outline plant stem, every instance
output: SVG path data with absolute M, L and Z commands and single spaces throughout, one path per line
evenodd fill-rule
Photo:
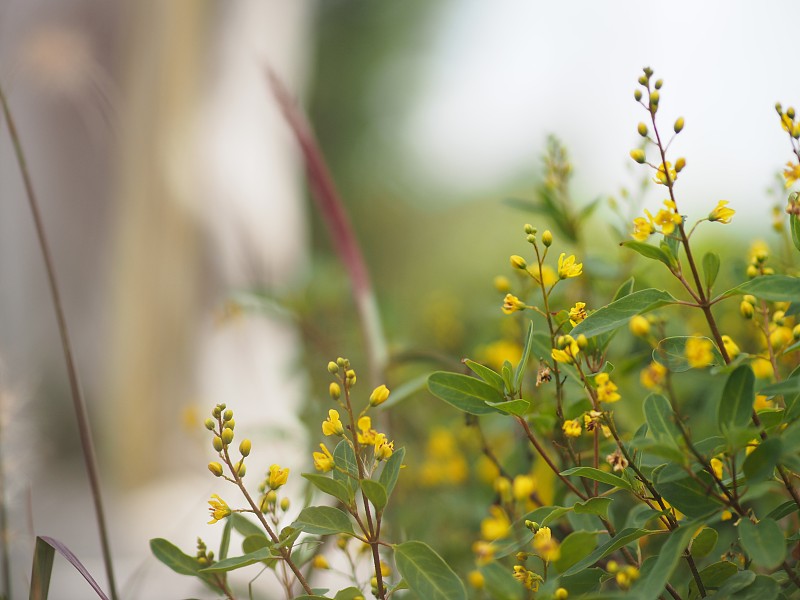
M 18 132 L 4 91 L 0 86 L 0 101 L 24 185 L 47 275 L 48 283 L 62 344 L 62 348 L 66 364 L 74 411 L 77 421 L 80 441 L 95 511 L 101 545 L 101 549 L 112 600 L 118 599 L 113 567 L 109 539 L 103 507 L 97 462 L 87 410 L 83 395 L 77 370 L 52 258 L 27 163 Z

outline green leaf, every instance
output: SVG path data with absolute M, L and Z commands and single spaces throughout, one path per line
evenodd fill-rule
M 388 501 L 388 495 L 386 490 L 381 483 L 368 479 L 361 480 L 361 489 L 368 499 L 379 513 L 383 511 Z
M 267 560 L 273 557 L 271 551 L 272 547 L 265 547 L 250 553 L 236 557 L 229 558 L 217 562 L 206 568 L 200 570 L 200 573 L 207 574 L 228 572 Z
M 585 558 L 595 549 L 597 541 L 597 532 L 576 531 L 571 533 L 561 542 L 560 549 L 560 556 L 554 563 L 559 572 L 564 572 L 579 561 Z
M 722 394 L 718 409 L 718 425 L 723 434 L 726 430 L 747 425 L 750 421 L 753 410 L 753 405 L 755 397 L 755 378 L 752 370 L 749 365 L 740 365 L 729 375 Z
M 219 550 L 217 555 L 219 560 L 226 559 L 228 554 L 230 543 L 231 531 L 233 524 L 232 519 L 226 519 L 220 544 Z
M 707 289 L 711 289 L 717 278 L 720 266 L 720 259 L 719 255 L 713 252 L 708 252 L 703 256 L 702 263 L 706 288 Z
M 589 568 L 568 576 L 561 576 L 558 581 L 560 587 L 564 587 L 569 593 L 570 597 L 588 597 L 597 598 L 597 595 L 585 596 L 582 595 L 598 590 L 602 580 L 606 574 L 604 570 L 599 568 Z
M 511 570 L 497 562 L 494 561 L 486 565 L 481 566 L 479 570 L 483 574 L 485 581 L 485 589 L 489 596 L 494 600 L 521 600 L 523 589 L 519 582 L 515 579 Z
M 768 569 L 777 568 L 784 561 L 786 554 L 786 541 L 778 524 L 772 519 L 764 518 L 756 524 L 745 518 L 740 521 L 738 528 L 740 540 L 744 549 L 755 564 Z
M 417 541 L 410 541 L 395 546 L 394 551 L 396 564 L 399 572 L 408 584 L 409 588 L 421 598 L 428 600 L 467 600 L 467 595 L 464 586 L 460 579 L 441 557 L 425 543 Z
M 337 508 L 325 506 L 312 506 L 304 508 L 291 527 L 295 528 L 310 534 L 326 535 L 342 533 L 355 536 L 349 516 Z
M 583 333 L 587 337 L 593 337 L 606 332 L 612 331 L 624 325 L 634 316 L 648 312 L 667 305 L 677 303 L 676 299 L 666 291 L 649 288 L 632 293 L 619 299 L 604 307 L 597 310 L 576 326 L 571 333 L 574 338 Z
M 800 251 L 800 220 L 796 214 L 790 214 L 790 227 L 792 239 L 795 246 Z
M 249 535 L 242 540 L 242 549 L 245 554 L 251 553 L 263 548 L 271 546 L 271 543 L 269 539 L 262 535 Z
M 714 529 L 710 527 L 704 527 L 694 538 L 691 543 L 691 555 L 695 558 L 701 558 L 706 556 L 712 551 L 718 540 L 718 532 Z
M 583 477 L 611 485 L 612 486 L 631 491 L 632 487 L 628 481 L 618 476 L 590 467 L 574 467 L 561 473 L 562 476 L 574 475 Z
M 613 500 L 613 498 L 607 497 L 594 497 L 582 502 L 578 502 L 573 505 L 573 509 L 576 514 L 593 514 L 607 519 L 609 507 Z
M 357 598 L 363 598 L 363 593 L 360 589 L 351 586 L 340 591 L 335 595 L 334 600 L 354 600 Z
M 724 365 L 724 361 L 720 352 L 710 339 L 702 336 L 673 336 L 661 340 L 658 345 L 652 352 L 653 360 L 666 367 L 672 372 L 684 372 L 692 368 L 686 355 L 686 345 L 688 340 L 699 337 L 704 340 L 711 342 L 712 346 L 711 350 L 713 358 L 709 366 Z
M 490 385 L 478 379 L 465 375 L 440 371 L 431 374 L 428 379 L 428 389 L 434 395 L 458 409 L 473 415 L 481 415 L 501 412 L 486 403 L 488 402 L 498 403 L 505 400 L 503 394 Z
M 626 281 L 622 283 L 616 291 L 612 301 L 618 300 L 632 293 L 634 288 L 635 281 L 633 277 L 629 277 Z
M 75 570 L 82 576 L 101 600 L 109 600 L 106 595 L 83 564 L 67 546 L 58 540 L 48 536 L 37 536 L 35 543 L 30 591 L 30 598 L 37 600 L 47 600 L 54 560 L 54 553 L 57 552 L 72 565 Z
M 695 474 L 696 479 L 689 477 L 664 481 L 659 476 L 665 472 L 663 470 L 656 479 L 654 486 L 659 493 L 663 497 L 673 506 L 689 517 L 699 517 L 716 510 L 721 506 L 714 498 L 708 495 L 707 490 L 713 488 L 713 481 L 708 473 L 702 471 Z
M 642 577 L 631 590 L 632 597 L 642 600 L 656 600 L 663 591 L 667 582 L 678 565 L 680 559 L 697 527 L 696 523 L 687 523 L 669 533 L 669 537 L 660 550 L 657 558 L 647 577 Z
M 184 575 L 188 575 L 197 576 L 200 570 L 200 566 L 195 557 L 190 556 L 181 551 L 179 548 L 167 540 L 162 538 L 150 539 L 150 549 L 154 556 L 161 562 L 175 572 Z
M 254 523 L 242 514 L 234 512 L 228 518 L 232 523 L 235 530 L 244 537 L 256 535 L 266 538 L 266 534 L 260 525 Z
M 387 460 L 380 475 L 378 480 L 386 491 L 388 497 L 390 497 L 396 484 L 405 454 L 405 448 L 399 448 L 393 452 L 392 456 Z
M 530 408 L 530 401 L 522 399 L 513 400 L 492 404 L 491 406 L 507 414 L 518 416 L 524 416 Z
M 644 536 L 657 533 L 664 533 L 660 531 L 641 529 L 627 528 L 617 533 L 617 535 L 601 546 L 585 558 L 579 561 L 564 572 L 562 576 L 566 577 L 575 574 L 592 565 L 606 556 L 626 545 Z
M 763 395 L 770 396 L 793 394 L 800 394 L 800 371 L 796 375 L 794 371 L 789 377 L 782 381 L 768 385 L 760 389 L 758 393 Z
M 725 295 L 744 294 L 750 294 L 764 300 L 780 302 L 783 301 L 795 301 L 800 295 L 800 278 L 792 277 L 784 275 L 769 275 L 757 277 L 726 292 Z
M 514 388 L 511 393 L 521 390 L 521 385 L 523 376 L 527 367 L 533 343 L 534 326 L 532 321 L 529 321 L 527 333 L 525 337 L 525 341 L 521 358 L 514 371 Z
M 350 505 L 353 499 L 353 493 L 345 484 L 338 480 L 326 475 L 307 473 L 303 473 L 301 476 L 310 482 L 322 492 L 336 498 L 345 504 Z
M 354 451 L 347 440 L 343 440 L 338 443 L 333 452 L 334 461 L 336 468 L 331 472 L 333 479 L 339 482 L 349 489 L 352 495 L 358 486 L 358 468 Z
M 773 519 L 777 521 L 797 511 L 798 507 L 794 500 L 788 500 L 771 511 L 766 517 Z
M 762 600 L 766 598 L 781 598 L 779 585 L 777 581 L 771 577 L 763 575 L 756 575 L 752 583 L 743 589 L 726 597 L 730 600 Z
M 780 460 L 783 450 L 782 441 L 778 438 L 770 438 L 761 442 L 745 459 L 742 468 L 748 483 L 753 484 L 773 478 L 774 470 Z
M 669 401 L 663 395 L 657 394 L 650 394 L 645 399 L 643 403 L 643 411 L 649 430 L 658 442 L 666 442 L 678 445 L 680 434 L 674 420 L 675 416 Z
M 752 571 L 746 570 L 738 572 L 727 579 L 723 585 L 717 590 L 717 597 L 727 600 L 731 598 L 735 593 L 744 589 L 753 583 L 756 578 L 756 574 Z
M 307 595 L 306 594 L 295 597 L 294 600 L 331 600 L 328 596 L 312 595 Z
M 643 256 L 652 260 L 656 260 L 666 265 L 668 269 L 672 270 L 670 256 L 662 249 L 646 243 L 633 240 L 629 240 L 621 243 L 620 245 L 631 249 Z
M 462 362 L 485 382 L 498 390 L 502 394 L 504 391 L 505 385 L 501 375 L 488 367 L 469 359 L 463 359 Z
M 738 572 L 738 568 L 735 564 L 725 561 L 720 561 L 710 565 L 699 571 L 700 577 L 707 592 L 715 591 L 728 579 Z M 689 600 L 695 600 L 700 598 L 696 583 L 692 577 L 689 586 Z

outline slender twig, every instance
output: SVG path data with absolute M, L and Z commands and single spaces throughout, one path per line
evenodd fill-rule
M 53 262 L 42 219 L 22 145 L 5 93 L 0 86 L 0 101 L 24 185 L 47 275 L 48 282 L 65 358 L 74 410 L 77 421 L 81 446 L 90 486 L 100 538 L 102 552 L 111 598 L 113 600 L 118 598 L 111 556 L 111 552 L 103 506 L 97 461 L 86 407 L 77 370 Z

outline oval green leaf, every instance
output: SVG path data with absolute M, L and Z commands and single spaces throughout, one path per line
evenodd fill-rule
M 425 543 L 417 541 L 410 541 L 398 545 L 394 547 L 395 558 L 398 571 L 408 584 L 409 588 L 421 598 L 428 600 L 467 600 L 467 595 L 464 586 L 460 579 L 456 574 L 438 554 Z
M 768 569 L 774 569 L 781 565 L 786 555 L 786 541 L 780 527 L 774 520 L 766 518 L 755 524 L 747 518 L 741 520 L 738 527 L 740 540 L 744 549 L 755 564 Z
M 661 262 L 671 270 L 671 265 L 670 256 L 662 249 L 643 242 L 633 240 L 629 240 L 621 243 L 620 245 L 632 249 L 644 257 Z
M 591 467 L 575 467 L 562 472 L 561 475 L 567 476 L 574 475 L 583 477 L 611 485 L 612 486 L 631 491 L 632 487 L 628 481 L 618 476 L 608 473 L 599 470 Z
M 505 397 L 495 388 L 481 380 L 465 375 L 439 371 L 431 374 L 428 379 L 428 389 L 432 394 L 458 409 L 473 415 L 483 415 L 501 412 L 486 403 L 488 402 L 497 403 L 505 401 Z
M 661 340 L 658 345 L 652 352 L 653 360 L 666 367 L 672 372 L 678 373 L 687 371 L 692 368 L 686 356 L 686 345 L 689 340 L 698 336 L 673 336 Z M 699 336 L 702 339 L 712 343 L 712 362 L 707 366 L 713 366 L 724 365 L 724 361 L 721 354 L 718 349 L 709 338 Z
M 780 460 L 783 450 L 782 441 L 777 438 L 769 438 L 758 445 L 745 459 L 742 468 L 749 484 L 753 484 L 773 478 L 774 470 Z
M 577 573 L 589 567 L 609 554 L 626 545 L 644 536 L 657 533 L 664 533 L 660 531 L 641 529 L 627 528 L 617 533 L 617 535 L 598 548 L 588 556 L 573 565 L 562 574 L 563 578 Z
M 322 492 L 336 498 L 347 505 L 351 504 L 353 497 L 352 491 L 346 485 L 340 481 L 332 478 L 325 475 L 309 473 L 303 473 L 301 476 L 310 482 Z
M 795 301 L 800 295 L 800 278 L 777 274 L 757 277 L 725 293 L 725 295 L 744 294 L 750 294 L 765 300 L 778 302 L 785 301 Z
M 368 499 L 379 513 L 383 511 L 387 503 L 388 499 L 387 491 L 381 483 L 369 479 L 365 479 L 360 482 L 362 490 Z
M 676 303 L 676 299 L 666 291 L 650 288 L 629 294 L 594 312 L 572 330 L 571 334 L 574 338 L 581 334 L 591 337 L 614 330 L 626 324 L 634 316 L 648 312 L 664 306 Z
M 643 403 L 643 411 L 649 430 L 657 441 L 671 443 L 677 445 L 680 437 L 680 433 L 675 423 L 675 417 L 671 406 L 667 398 L 659 394 L 650 394 L 645 399 Z
M 753 405 L 755 397 L 755 377 L 749 365 L 739 365 L 729 376 L 724 388 L 718 409 L 718 424 L 721 432 L 729 429 L 746 426 L 750 421 L 753 410 Z
M 349 516 L 337 508 L 325 506 L 313 506 L 303 509 L 291 527 L 311 534 L 326 535 L 344 533 L 342 534 L 354 535 L 351 521 Z
M 392 456 L 386 461 L 379 477 L 379 481 L 386 491 L 387 497 L 390 497 L 396 484 L 405 454 L 405 448 L 399 448 L 393 452 Z

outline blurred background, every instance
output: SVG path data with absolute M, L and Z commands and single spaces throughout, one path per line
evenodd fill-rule
M 791 149 L 772 106 L 800 100 L 800 80 L 793 74 L 794 38 L 785 28 L 794 3 L 673 2 L 666 7 L 637 2 L 422 1 L 302 0 L 196 1 L 0 0 L 0 83 L 9 97 L 44 216 L 94 428 L 119 579 L 124 598 L 154 598 L 203 593 L 150 558 L 147 541 L 167 536 L 192 555 L 197 534 L 213 541 L 216 529 L 205 525 L 207 497 L 222 492 L 204 468 L 212 454 L 202 422 L 213 404 L 226 401 L 254 443 L 254 474 L 276 461 L 298 473 L 310 469 L 310 449 L 327 406 L 325 363 L 341 354 L 368 369 L 349 282 L 305 186 L 302 158 L 265 81 L 269 66 L 306 109 L 343 198 L 372 276 L 390 356 L 384 379 L 391 389 L 468 355 L 489 363 L 514 356 L 518 321 L 503 318 L 493 276 L 508 272 L 508 255 L 525 252 L 523 223 L 552 229 L 565 251 L 572 245 L 612 285 L 637 266 L 617 248 L 642 204 L 654 209 L 663 199 L 627 155 L 640 142 L 635 125 L 647 115 L 632 99 L 636 80 L 646 64 L 664 79 L 660 117 L 666 131 L 679 115 L 687 124 L 671 151 L 688 159 L 680 184 L 681 209 L 696 220 L 725 198 L 738 213 L 733 226 L 699 231 L 699 244 L 734 251 L 731 270 L 747 260 L 736 236 L 755 234 L 778 246 L 769 211 L 786 200 L 779 174 Z M 44 271 L 6 125 L 0 129 L 0 337 L 3 493 L 10 512 L 11 574 L 17 594 L 26 588 L 34 534 L 52 535 L 72 548 L 102 584 L 104 577 L 60 345 Z M 397 445 L 409 445 L 408 463 L 444 462 L 457 481 L 445 481 L 433 466 L 417 477 L 439 501 L 459 502 L 450 488 L 480 477 L 479 465 L 462 463 L 460 420 L 423 391 L 411 395 L 389 413 Z M 586 237 L 570 239 L 537 211 L 537 194 L 549 174 L 544 156 L 552 133 L 567 150 L 572 170 L 570 209 L 576 217 L 597 199 Z M 424 532 L 454 552 L 465 543 L 409 511 L 402 521 L 409 534 Z M 86 589 L 63 564 L 54 575 L 54 589 Z M 481 515 L 460 515 L 453 509 L 477 530 Z

